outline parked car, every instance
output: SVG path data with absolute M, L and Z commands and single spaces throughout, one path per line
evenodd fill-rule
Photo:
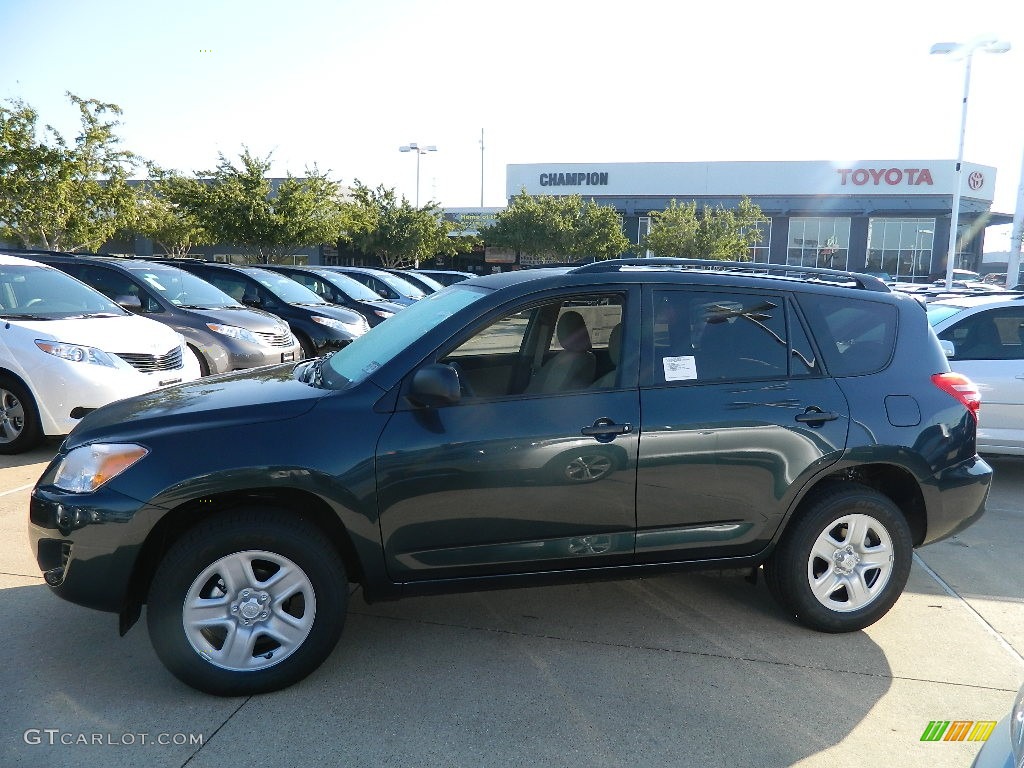
M 1010 711 L 995 726 L 972 763 L 972 768 L 1020 768 L 1024 763 L 1024 686 L 1018 693 Z
M 928 303 L 928 317 L 944 347 L 952 369 L 967 376 L 976 383 L 986 403 L 984 414 L 979 423 L 978 434 L 979 452 L 1024 455 L 1024 293 L 1003 293 L 990 295 L 948 296 Z
M 268 312 L 247 308 L 217 288 L 191 273 L 170 265 L 143 260 L 44 252 L 30 256 L 35 260 L 56 267 L 98 290 L 124 308 L 167 325 L 185 337 L 189 351 L 195 358 L 203 375 L 215 374 L 302 359 L 301 347 L 285 322 Z
M 268 312 L 284 320 L 299 343 L 304 357 L 314 357 L 339 348 L 366 332 L 369 326 L 364 316 L 343 307 L 328 303 L 308 289 L 284 275 L 256 267 L 178 259 L 173 264 L 198 276 L 246 306 Z
M 365 285 L 340 272 L 312 266 L 268 265 L 266 269 L 283 274 L 310 289 L 327 302 L 343 306 L 358 312 L 364 316 L 371 327 L 389 318 L 404 307 L 386 300 Z
M 246 695 L 284 687 L 309 674 L 332 652 L 344 624 L 350 581 L 359 583 L 368 602 L 455 589 L 532 585 L 550 580 L 632 575 L 694 567 L 763 569 L 769 590 L 789 616 L 825 633 L 858 630 L 882 618 L 899 597 L 910 572 L 913 548 L 959 533 L 982 514 L 992 470 L 976 453 L 977 392 L 967 378 L 951 371 L 920 303 L 869 276 L 803 268 L 812 280 L 789 275 L 790 266 L 627 258 L 570 269 L 528 269 L 469 280 L 425 297 L 330 356 L 178 387 L 173 398 L 142 395 L 91 413 L 65 442 L 32 491 L 29 535 L 47 584 L 67 600 L 119 614 L 123 632 L 137 620 L 144 602 L 152 644 L 169 671 L 190 685 L 217 695 Z
M 417 274 L 426 275 L 446 286 L 475 277 L 473 273 L 454 270 L 418 269 L 414 270 Z
M 430 277 L 407 269 L 404 270 L 398 269 L 383 270 L 395 275 L 419 288 L 426 295 L 428 295 L 442 289 L 446 286 Z
M 418 287 L 398 276 L 384 270 L 361 267 L 335 266 L 323 266 L 328 269 L 342 273 L 365 285 L 386 300 L 403 306 L 407 306 L 424 297 L 425 293 Z
M 31 260 L 0 254 L 0 451 L 0 455 L 26 452 L 46 437 L 66 436 L 86 414 L 112 401 L 199 377 L 199 367 L 186 351 L 181 335 L 161 324 L 131 314 L 95 290 L 56 269 Z

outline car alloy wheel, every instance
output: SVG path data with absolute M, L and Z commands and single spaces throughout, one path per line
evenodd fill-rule
M 42 430 L 35 402 L 31 395 L 19 381 L 8 375 L 0 375 L 0 454 L 14 454 L 26 451 L 36 446 L 43 438 Z
M 288 558 L 267 551 L 244 551 L 228 555 L 214 562 L 197 577 L 186 595 L 182 611 L 183 626 L 191 647 L 212 664 L 231 671 L 259 670 L 281 662 L 301 647 L 312 628 L 316 612 L 316 597 L 308 575 Z
M 297 682 L 317 668 L 332 652 L 343 627 L 348 597 L 346 571 L 338 550 L 319 528 L 297 512 L 261 507 L 211 514 L 179 537 L 160 560 L 147 597 L 147 620 L 151 643 L 164 666 L 183 682 L 204 692 L 225 696 L 248 695 L 276 690 Z
M 862 629 L 884 616 L 900 596 L 909 576 L 913 549 L 910 528 L 900 509 L 885 495 L 860 483 L 849 481 L 829 485 L 812 492 L 795 514 L 777 547 L 764 566 L 766 580 L 770 593 L 788 613 L 810 628 L 827 632 L 847 632 Z
M 807 564 L 807 579 L 812 592 L 821 604 L 831 610 L 842 612 L 857 611 L 869 605 L 882 594 L 891 576 L 894 557 L 892 539 L 883 525 L 869 515 L 853 514 L 836 520 L 833 525 L 820 533 L 812 548 Z

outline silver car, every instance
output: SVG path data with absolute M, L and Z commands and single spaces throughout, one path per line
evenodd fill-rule
M 978 452 L 987 453 L 1024 455 L 1024 293 L 1002 293 L 991 295 L 947 296 L 927 303 L 928 319 L 939 338 L 952 369 L 967 376 L 979 386 L 984 406 L 980 415 L 978 431 Z

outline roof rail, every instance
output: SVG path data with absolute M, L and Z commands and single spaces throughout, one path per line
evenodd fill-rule
M 588 264 L 573 269 L 572 273 L 610 272 L 629 267 L 649 268 L 654 267 L 670 267 L 708 270 L 732 273 L 755 273 L 759 272 L 780 273 L 795 278 L 802 275 L 809 275 L 826 282 L 853 282 L 859 289 L 881 292 L 890 292 L 890 288 L 879 278 L 869 275 L 847 271 L 822 268 L 756 262 L 736 262 L 730 261 L 656 257 L 658 258 L 637 258 L 611 259 Z

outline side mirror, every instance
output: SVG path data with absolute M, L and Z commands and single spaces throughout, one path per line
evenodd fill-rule
M 127 310 L 133 312 L 142 312 L 142 303 L 139 296 L 128 294 L 130 295 L 120 295 L 115 298 L 115 303 Z
M 261 298 L 259 296 L 252 294 L 244 294 L 241 300 L 241 303 L 247 306 L 254 307 L 261 307 L 263 303 Z
M 436 407 L 454 404 L 459 401 L 461 397 L 459 380 L 457 372 L 449 366 L 441 364 L 430 364 L 420 369 L 414 374 L 407 397 L 409 401 L 418 406 L 425 407 Z
M 947 358 L 953 358 L 955 355 L 955 346 L 952 341 L 944 340 L 940 340 L 940 347 Z

